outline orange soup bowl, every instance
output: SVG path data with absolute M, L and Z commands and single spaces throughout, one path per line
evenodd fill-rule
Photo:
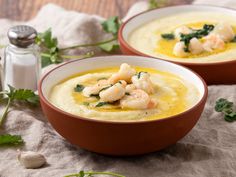
M 186 135 L 194 126 L 197 122 L 204 108 L 207 97 L 207 87 L 204 81 L 199 75 L 188 69 L 182 66 L 165 61 L 148 57 L 132 56 L 102 56 L 71 61 L 60 65 L 43 76 L 39 84 L 39 93 L 42 110 L 55 130 L 62 136 L 71 143 L 79 147 L 95 152 L 103 154 L 120 156 L 144 154 L 162 149 L 175 143 Z M 194 86 L 197 90 L 199 94 L 199 98 L 197 102 L 187 110 L 177 115 L 156 120 L 134 121 L 124 122 L 99 120 L 73 115 L 62 110 L 53 105 L 49 100 L 49 95 L 53 87 L 57 84 L 69 77 L 79 73 L 95 69 L 115 66 L 119 66 L 123 63 L 127 63 L 133 66 L 140 66 L 148 68 L 152 68 L 158 70 L 173 73 Z
M 195 71 L 205 80 L 207 84 L 236 84 L 236 57 L 229 55 L 224 58 L 227 60 L 217 60 L 209 62 L 198 62 L 175 60 L 171 60 L 166 57 L 158 57 L 154 56 L 149 53 L 142 51 L 136 47 L 131 45 L 128 40 L 132 32 L 140 27 L 147 24 L 152 21 L 161 19 L 166 17 L 173 16 L 173 17 L 180 14 L 191 12 L 198 12 L 202 13 L 207 12 L 219 13 L 231 16 L 235 19 L 236 17 L 236 11 L 232 9 L 220 7 L 203 5 L 183 5 L 179 6 L 176 6 L 157 9 L 152 10 L 141 13 L 135 16 L 124 22 L 119 30 L 118 38 L 120 43 L 122 53 L 126 55 L 134 55 L 150 57 L 173 62 L 187 67 Z M 185 25 L 182 21 L 176 17 L 176 21 L 180 23 L 180 25 Z M 220 16 L 212 21 L 217 20 L 222 21 Z M 167 34 L 170 31 L 166 31 Z M 141 35 L 138 37 L 142 37 Z

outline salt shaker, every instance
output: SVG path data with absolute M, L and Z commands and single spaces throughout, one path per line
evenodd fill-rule
M 37 88 L 37 85 L 40 74 L 41 68 L 41 64 L 39 52 L 39 47 L 35 43 L 35 38 L 37 37 L 37 33 L 35 29 L 29 26 L 23 25 L 18 25 L 20 26 L 15 26 L 9 29 L 8 36 L 10 43 L 5 50 L 4 57 L 2 63 L 2 84 L 3 90 L 8 90 L 8 84 L 18 89 L 22 88 L 23 89 L 30 89 L 36 92 Z

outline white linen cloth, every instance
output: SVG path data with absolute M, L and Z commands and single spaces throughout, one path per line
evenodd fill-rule
M 20 105 L 15 107 L 9 114 L 4 124 L 4 128 L 0 130 L 0 134 L 4 133 L 17 134 L 21 135 L 25 141 L 25 145 L 19 148 L 22 150 L 28 150 L 40 152 L 47 158 L 47 165 L 39 169 L 24 169 L 17 160 L 17 148 L 12 148 L 0 147 L 0 177 L 56 177 L 77 172 L 81 170 L 108 171 L 116 172 L 131 177 L 142 177 L 146 176 L 153 177 L 236 177 L 236 123 L 229 123 L 224 121 L 221 114 L 214 112 L 214 104 L 217 99 L 222 97 L 236 102 L 236 85 L 226 86 L 221 85 L 219 86 L 209 86 L 209 95 L 205 109 L 199 121 L 189 134 L 176 144 L 168 148 L 161 151 L 145 155 L 134 157 L 111 157 L 92 153 L 72 145 L 54 131 L 43 114 L 40 108 L 34 108 Z M 65 46 L 77 43 L 96 42 L 106 37 L 102 30 L 99 23 L 102 18 L 97 16 L 88 15 L 72 11 L 67 11 L 55 5 L 49 4 L 42 8 L 36 17 L 32 20 L 26 23 L 35 27 L 39 31 L 43 31 L 52 26 L 53 34 L 58 37 L 61 45 Z M 0 43 L 7 43 L 6 32 L 10 26 L 24 22 L 16 22 L 4 19 L 0 19 Z M 234 0 L 228 1 L 204 1 L 198 0 L 194 3 L 209 3 L 223 5 L 236 6 Z M 132 16 L 138 11 L 140 12 L 140 3 L 143 7 L 143 2 L 136 4 L 128 14 Z M 101 54 L 100 50 L 96 49 L 97 54 Z M 82 52 L 77 50 L 78 53 Z

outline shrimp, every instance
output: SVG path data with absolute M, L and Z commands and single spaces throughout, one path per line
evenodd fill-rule
M 134 84 L 130 84 L 126 86 L 125 89 L 127 93 L 131 92 L 131 91 L 136 89 L 135 85 Z
M 141 89 L 148 93 L 149 94 L 155 93 L 154 92 L 154 90 L 153 85 L 150 79 L 150 75 L 148 73 L 144 72 L 139 72 L 137 75 L 133 76 L 131 80 L 132 80 L 132 82 L 137 89 Z
M 122 63 L 124 64 L 121 64 L 120 68 L 118 72 L 118 73 L 113 74 L 109 79 L 109 81 L 111 84 L 115 84 L 117 81 L 122 80 L 127 81 L 125 82 L 130 83 L 131 79 L 132 76 L 135 75 L 136 72 L 135 69 L 131 68 L 131 66 L 126 63 Z
M 182 26 L 180 27 L 176 29 L 175 29 L 174 33 L 176 38 L 179 39 L 180 39 L 181 34 L 188 34 L 192 33 L 192 30 L 186 26 Z
M 100 91 L 101 90 L 106 87 L 110 85 L 107 79 L 106 81 L 105 79 L 103 80 L 99 80 L 98 83 L 92 86 L 88 86 L 83 89 L 83 92 L 82 92 L 85 97 L 90 97 L 92 95 L 98 95 Z
M 214 34 L 210 34 L 204 38 L 205 40 L 205 42 L 203 44 L 204 51 L 205 50 L 209 52 L 212 52 L 213 49 L 220 49 L 220 50 L 224 49 L 225 44 L 223 40 L 219 37 L 219 35 Z
M 107 102 L 113 102 L 119 100 L 125 95 L 125 91 L 126 83 L 124 80 L 122 80 L 120 81 L 108 88 L 102 91 L 100 91 L 99 96 L 102 101 Z
M 148 94 L 144 91 L 140 89 L 135 89 L 137 90 L 133 90 L 128 94 L 130 95 L 125 95 L 120 101 L 120 105 L 122 108 L 139 109 L 147 109 L 154 108 L 156 105 L 154 101 L 152 100 L 151 99 Z
M 219 35 L 219 36 L 224 42 L 228 42 L 232 40 L 233 39 L 235 35 L 233 30 L 231 26 L 230 25 L 230 24 L 223 22 L 218 24 L 217 24 L 212 32 L 212 34 L 214 34 Z
M 204 49 L 201 42 L 196 38 L 195 37 L 191 39 L 189 45 L 189 49 L 192 54 L 199 54 L 203 52 L 204 50 Z
M 185 46 L 184 42 L 177 42 L 174 47 L 173 52 L 173 54 L 179 57 L 184 57 L 188 56 L 188 53 L 184 51 L 186 50 L 183 50 L 187 47 Z

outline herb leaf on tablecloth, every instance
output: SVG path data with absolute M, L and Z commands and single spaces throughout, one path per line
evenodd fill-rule
M 234 109 L 234 103 L 227 100 L 228 99 L 221 98 L 217 100 L 215 106 L 215 111 L 220 112 L 222 112 L 224 115 L 224 119 L 229 122 L 232 122 L 236 120 L 236 111 Z
M 9 90 L 7 90 L 0 92 L 0 95 L 4 96 L 2 98 L 3 100 L 7 100 L 7 104 L 5 108 L 3 113 L 0 118 L 0 126 L 2 125 L 3 121 L 6 117 L 9 111 L 10 105 L 15 101 L 21 101 L 28 103 L 32 105 L 37 105 L 39 103 L 39 99 L 38 95 L 33 92 L 32 90 L 26 89 L 16 89 L 13 87 L 9 85 L 8 84 Z
M 24 143 L 23 138 L 22 140 L 21 136 L 17 135 L 3 134 L 4 135 L 0 135 L 0 146 L 5 145 L 20 145 Z
M 102 172 L 88 171 L 84 171 L 82 170 L 78 173 L 72 174 L 64 176 L 65 177 L 91 177 L 97 175 L 101 175 L 99 176 L 103 175 L 104 177 L 104 175 L 108 176 L 119 177 L 124 177 L 126 176 L 117 173 L 111 172 Z

